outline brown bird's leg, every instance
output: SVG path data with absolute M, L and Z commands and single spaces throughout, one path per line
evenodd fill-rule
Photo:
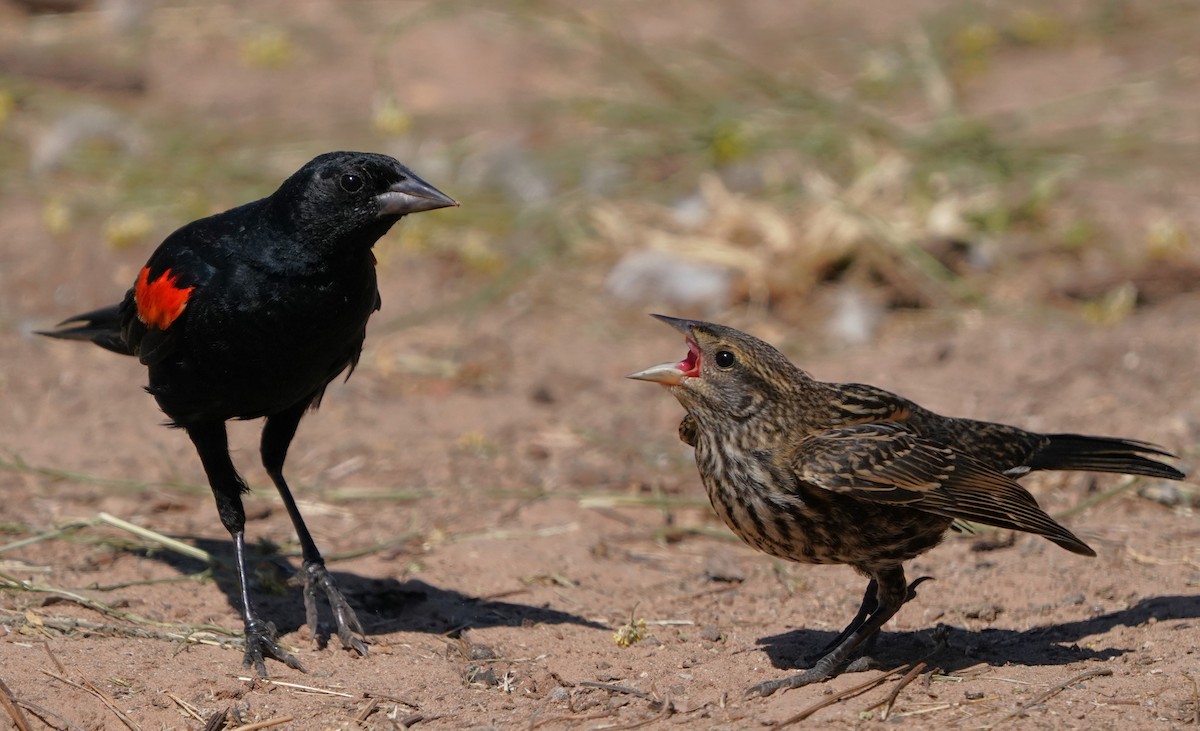
M 791 689 L 827 680 L 835 675 L 856 649 L 875 634 L 902 606 L 913 595 L 911 591 L 920 582 L 914 582 L 911 588 L 906 582 L 902 566 L 895 566 L 872 572 L 873 576 L 871 583 L 876 586 L 875 606 L 865 618 L 862 613 L 868 608 L 869 601 L 866 596 L 857 615 L 839 636 L 840 642 L 806 671 L 789 677 L 757 684 L 746 691 L 746 696 L 755 695 L 767 696 L 781 689 Z
M 316 590 L 318 586 L 326 596 L 334 615 L 338 636 L 344 648 L 352 648 L 364 657 L 368 654 L 365 642 L 365 633 L 354 611 L 341 592 L 325 567 L 325 563 L 307 528 L 283 476 L 282 471 L 288 448 L 295 434 L 301 418 L 310 402 L 303 402 L 284 411 L 267 417 L 261 440 L 261 456 L 264 467 L 278 490 L 293 524 L 302 548 L 306 621 L 315 638 L 318 631 L 317 625 Z
M 264 659 L 270 657 L 298 670 L 305 671 L 297 659 L 274 641 L 277 633 L 274 624 L 260 620 L 253 608 L 249 593 L 244 531 L 245 515 L 241 495 L 249 489 L 236 470 L 229 456 L 226 427 L 222 421 L 208 424 L 186 426 L 186 430 L 196 448 L 214 494 L 220 519 L 233 538 L 237 573 L 241 596 L 245 634 L 244 667 L 253 666 L 260 676 L 267 677 Z
M 844 672 L 859 672 L 879 667 L 872 655 L 877 641 L 880 636 L 878 632 L 868 636 L 860 647 L 860 655 L 845 666 Z M 909 583 L 907 589 L 905 604 L 916 597 L 916 588 L 922 583 L 929 580 L 933 580 L 933 576 L 921 576 Z M 823 653 L 827 651 L 837 644 L 835 640 Z M 848 633 L 844 631 L 837 640 L 842 639 Z M 875 583 L 873 579 L 867 590 L 869 591 Z M 860 608 L 860 616 L 864 610 Z
M 818 658 L 823 657 L 831 652 L 839 645 L 853 632 L 859 628 L 878 607 L 877 594 L 877 582 L 872 577 L 867 587 L 861 604 L 855 616 L 841 633 L 817 653 Z

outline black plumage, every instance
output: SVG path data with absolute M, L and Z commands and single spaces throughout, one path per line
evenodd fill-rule
M 261 440 L 261 461 L 284 501 L 302 547 L 306 620 L 316 633 L 316 591 L 320 588 L 330 603 L 342 645 L 366 655 L 361 624 L 330 576 L 283 477 L 283 464 L 303 413 L 319 404 L 327 385 L 341 373 L 352 371 L 360 356 L 370 315 L 380 307 L 372 245 L 405 215 L 457 204 L 390 156 L 337 151 L 318 156 L 292 175 L 270 196 L 188 224 L 171 234 L 153 253 L 121 303 L 70 318 L 45 336 L 90 341 L 112 351 L 137 357 L 149 370 L 149 390 L 173 425 L 182 428 L 194 443 L 217 501 L 218 515 L 234 541 L 246 636 L 245 664 L 266 675 L 264 658 L 273 658 L 299 669 L 299 662 L 276 642 L 274 627 L 258 618 L 248 589 L 242 495 L 248 488 L 230 460 L 225 421 L 265 417 Z

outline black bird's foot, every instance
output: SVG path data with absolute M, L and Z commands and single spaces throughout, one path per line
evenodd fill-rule
M 368 652 L 365 640 L 365 633 L 353 609 L 338 588 L 321 560 L 303 563 L 304 585 L 304 599 L 306 614 L 306 621 L 315 638 L 317 634 L 317 624 L 316 591 L 318 586 L 325 595 L 333 613 L 339 639 L 344 649 L 352 649 L 362 656 L 367 656 Z
M 788 677 L 756 684 L 748 689 L 743 696 L 748 697 L 756 696 L 767 697 L 779 690 L 788 690 L 826 681 L 835 675 L 832 669 L 824 669 L 818 665 L 802 673 Z
M 271 622 L 264 623 L 258 620 L 251 620 L 246 623 L 245 630 L 245 652 L 243 666 L 248 668 L 253 666 L 258 675 L 264 678 L 268 677 L 265 664 L 265 658 L 277 660 L 298 671 L 307 672 L 301 664 L 293 655 L 285 650 L 276 642 L 277 630 Z

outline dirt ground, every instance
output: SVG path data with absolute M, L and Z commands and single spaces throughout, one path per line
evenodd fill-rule
M 769 559 L 738 543 L 712 517 L 688 448 L 675 437 L 680 408 L 666 392 L 623 375 L 686 353 L 681 337 L 645 315 L 666 305 L 616 303 L 604 293 L 604 269 L 533 272 L 520 287 L 465 315 L 428 316 L 430 301 L 471 287 L 436 258 L 403 251 L 380 271 L 384 310 L 372 323 L 361 364 L 350 381 L 332 385 L 320 410 L 305 419 L 287 465 L 309 526 L 367 630 L 371 655 L 361 659 L 305 629 L 292 528 L 257 461 L 257 422 L 230 425 L 235 460 L 255 490 L 246 500 L 257 596 L 307 674 L 271 662 L 269 680 L 252 679 L 242 667 L 232 552 L 191 446 L 181 433 L 164 428 L 137 363 L 94 348 L 36 338 L 30 330 L 118 297 L 154 243 L 104 248 L 87 229 L 64 241 L 47 233 L 40 196 L 9 183 L 0 205 L 0 677 L 32 728 L 198 728 L 227 710 L 227 728 L 674 728 L 755 729 L 781 723 L 838 728 L 1183 729 L 1200 725 L 1200 530 L 1191 502 L 1193 483 L 1171 486 L 1084 474 L 1034 475 L 1023 483 L 1100 555 L 1086 560 L 1026 534 L 955 535 L 908 566 L 908 575 L 936 577 L 884 629 L 878 647 L 887 668 L 924 661 L 911 683 L 893 675 L 798 722 L 795 715 L 882 674 L 875 669 L 763 699 L 743 699 L 744 688 L 788 673 L 831 639 L 856 610 L 865 581 L 847 568 L 802 566 Z M 867 345 L 837 345 L 795 305 L 785 316 L 737 303 L 712 316 L 774 342 L 817 378 L 881 385 L 945 413 L 1016 423 L 1032 429 L 1127 436 L 1163 444 L 1193 473 L 1200 442 L 1200 293 L 1185 291 L 1156 299 L 1114 323 L 1095 325 L 1062 310 L 1013 307 L 934 309 L 888 314 Z M 180 5 L 153 22 L 149 97 L 159 107 L 221 119 L 257 103 L 269 119 L 295 114 L 287 80 L 266 82 L 212 56 L 202 41 L 173 44 L 172 28 L 196 21 L 200 39 L 238 10 Z M 527 51 L 475 27 L 485 70 L 452 61 L 445 25 L 414 41 L 420 80 L 405 79 L 416 112 L 500 103 L 528 84 L 565 89 L 570 68 L 528 71 Z M 371 69 L 371 52 L 345 41 L 347 20 L 325 3 L 297 3 L 299 23 L 329 23 L 329 37 L 351 70 Z M 333 75 L 309 78 L 318 111 L 362 100 Z M 211 553 L 215 567 L 107 521 L 110 515 Z M 1127 218 L 1156 205 L 1192 203 L 1180 216 L 1194 217 L 1196 179 L 1183 179 L 1177 196 L 1128 201 Z M 771 23 L 731 11 L 695 18 L 697 34 L 722 25 L 773 32 Z M 1020 65 L 1015 76 L 995 80 L 1012 103 L 1049 93 Z M 865 32 L 882 35 L 938 3 L 914 3 L 866 22 Z M 825 17 L 834 30 L 854 24 L 853 8 Z M 282 172 L 307 155 L 290 150 L 270 162 Z M 627 647 L 614 640 L 626 624 L 643 638 Z M 333 137 L 310 120 L 305 140 Z M 757 3 L 767 18 L 788 14 L 777 4 Z M 297 83 L 313 68 L 303 61 L 289 73 Z M 821 3 L 804 3 L 803 17 L 821 17 Z M 425 175 L 452 195 L 462 195 L 431 172 Z M 664 27 L 648 22 L 639 32 L 654 38 Z M 1004 105 L 976 88 L 980 105 Z

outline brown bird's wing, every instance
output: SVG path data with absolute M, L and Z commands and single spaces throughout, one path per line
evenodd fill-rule
M 851 383 L 836 384 L 829 392 L 830 422 L 844 425 L 881 422 L 907 421 L 916 412 L 926 411 L 912 402 L 886 390 L 865 384 Z
M 1096 555 L 1086 544 L 1040 509 L 1032 495 L 1012 479 L 968 456 L 915 434 L 902 423 L 889 422 L 854 425 L 828 430 L 801 440 L 791 455 L 790 466 L 797 478 L 812 485 L 865 500 L 897 504 L 947 517 L 1038 534 L 1075 553 Z
M 1157 445 L 1136 440 L 1071 434 L 1041 434 L 1005 424 L 939 415 L 893 393 L 870 385 L 850 383 L 835 385 L 829 392 L 827 423 L 839 426 L 885 422 L 903 422 L 911 432 L 970 456 L 989 468 L 1015 478 L 1034 470 L 1086 470 L 1178 480 L 1186 476 L 1179 470 L 1152 457 L 1176 457 Z
M 830 403 L 829 423 L 844 426 L 884 422 L 904 422 L 910 431 L 972 457 L 998 472 L 1019 476 L 1028 472 L 1030 457 L 1049 442 L 1048 437 L 1008 425 L 939 415 L 884 389 L 865 384 L 836 384 Z

